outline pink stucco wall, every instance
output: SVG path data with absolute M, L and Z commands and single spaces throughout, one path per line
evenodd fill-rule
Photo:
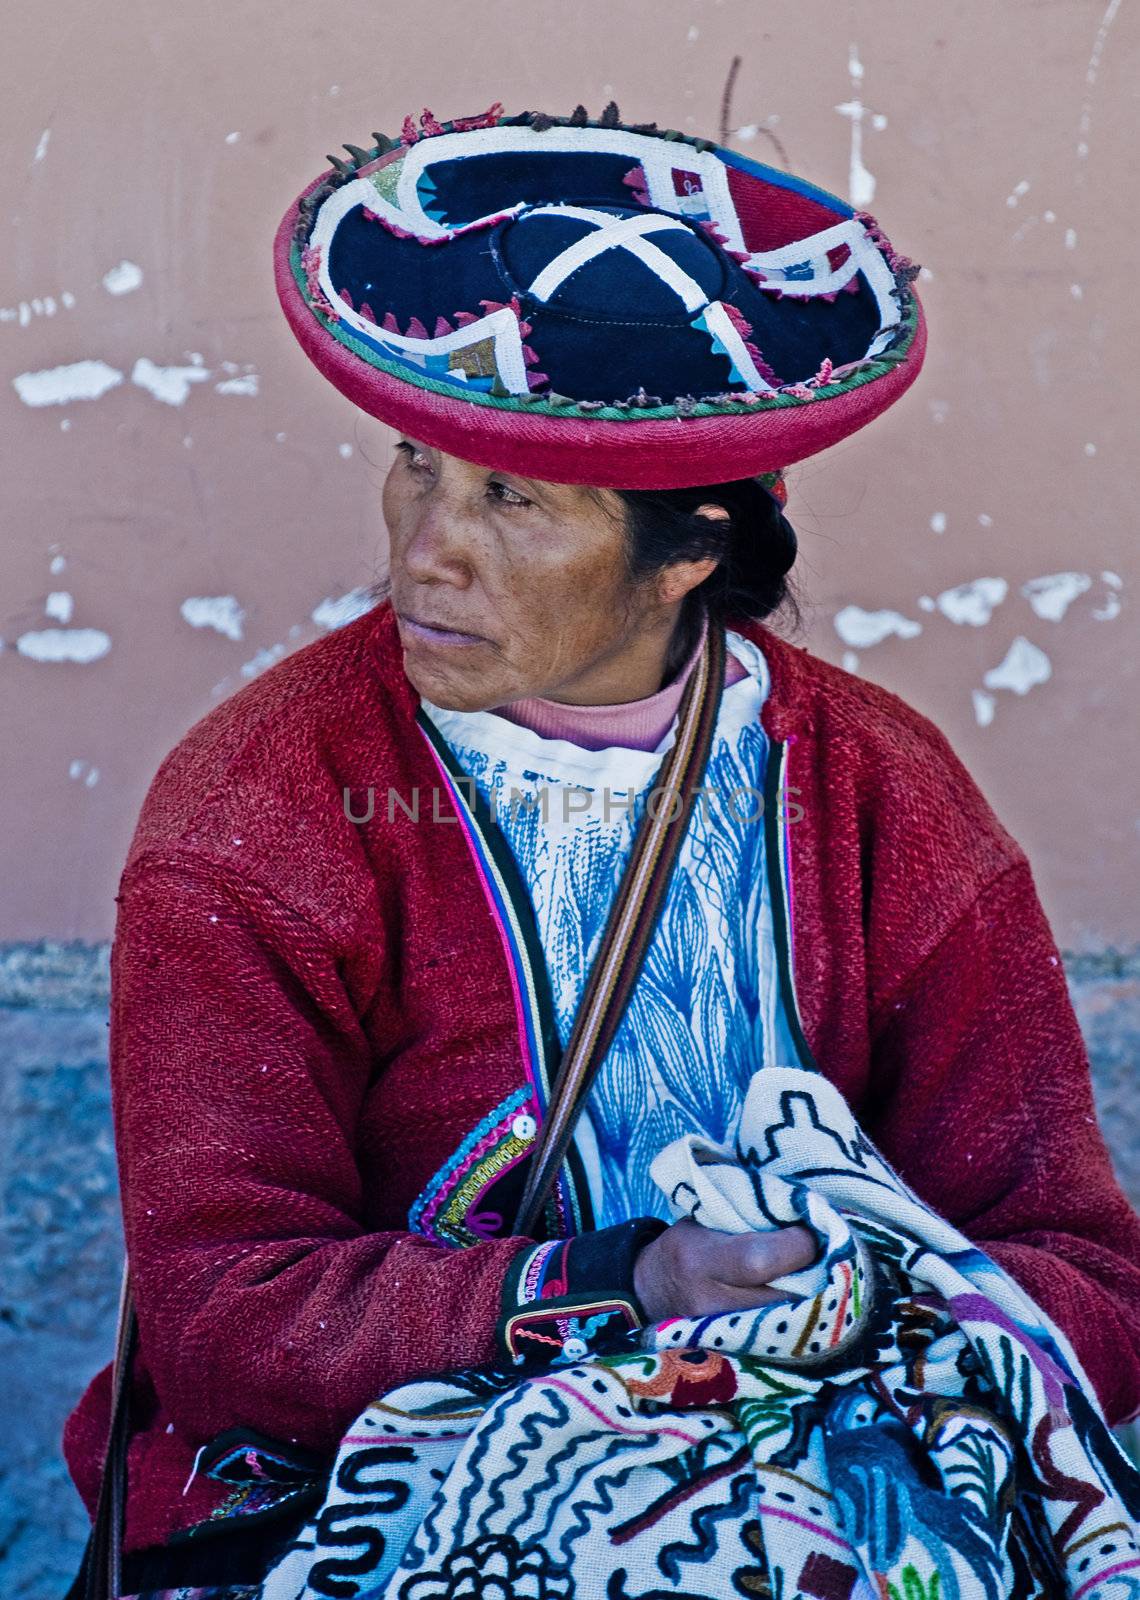
M 961 0 L 952 8 L 879 0 L 624 0 L 624 4 L 449 0 L 402 8 L 344 0 L 330 11 L 281 0 L 175 5 L 135 0 L 97 9 L 61 0 L 50 8 L 11 8 L 4 22 L 4 251 L 0 261 L 0 427 L 4 441 L 0 725 L 4 754 L 1 940 L 108 937 L 116 882 L 140 800 L 159 759 L 196 717 L 334 620 L 329 605 L 377 576 L 385 558 L 379 492 L 390 440 L 320 380 L 291 341 L 273 297 L 269 246 L 281 209 L 344 139 L 359 143 L 428 105 L 442 118 L 505 104 L 563 112 L 616 98 L 624 115 L 717 136 L 732 59 L 739 56 L 727 121 L 735 146 L 868 204 L 901 250 L 921 262 L 932 340 L 926 371 L 902 404 L 863 435 L 793 471 L 790 512 L 800 532 L 810 647 L 898 691 L 941 724 L 1031 858 L 1061 944 L 1078 951 L 1137 944 L 1137 655 L 1133 608 L 1138 311 L 1134 195 L 1140 10 L 1116 0 Z M 81 362 L 104 363 L 102 397 L 63 401 L 77 375 L 27 378 Z M 86 661 L 42 660 L 51 628 Z

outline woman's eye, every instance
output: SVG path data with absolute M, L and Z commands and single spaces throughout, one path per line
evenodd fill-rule
M 418 471 L 429 465 L 422 453 L 417 450 L 406 441 L 397 441 L 395 449 L 403 455 L 408 466 Z
M 508 486 L 493 480 L 489 485 L 489 490 L 500 492 L 493 497 L 499 498 L 502 504 L 509 506 L 525 507 L 532 503 L 526 498 Z

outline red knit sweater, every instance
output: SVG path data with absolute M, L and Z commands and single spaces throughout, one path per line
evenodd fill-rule
M 140 1322 L 126 1548 L 149 1546 L 210 1513 L 223 1489 L 199 1474 L 183 1494 L 199 1445 L 235 1425 L 330 1454 L 350 1421 L 382 1390 L 412 1376 L 490 1359 L 504 1280 L 521 1243 L 503 1238 L 457 1251 L 407 1232 L 408 1206 L 477 1122 L 524 1081 L 507 960 L 460 828 L 386 811 L 387 788 L 429 796 L 440 778 L 420 729 L 390 607 L 386 604 L 282 662 L 199 721 L 163 761 L 147 795 L 121 880 L 112 964 L 111 1065 L 125 1225 Z M 935 726 L 893 695 L 814 658 L 755 623 L 733 623 L 764 650 L 773 679 L 762 720 L 772 741 L 788 743 L 787 783 L 803 813 L 788 829 L 795 984 L 812 1054 L 908 1183 L 1009 1270 L 1070 1336 L 1113 1421 L 1140 1407 L 1140 1224 L 1116 1185 L 1094 1115 L 1085 1051 L 1029 866 Z M 95 1377 L 64 1429 L 67 1463 L 92 1508 L 108 1421 L 109 1369 Z M 349 820 L 343 790 L 360 817 L 369 785 L 377 794 L 371 822 Z

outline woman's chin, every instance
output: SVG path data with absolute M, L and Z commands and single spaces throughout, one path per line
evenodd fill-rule
M 442 709 L 461 711 L 479 711 L 500 704 L 509 696 L 509 689 L 479 674 L 434 669 L 425 662 L 413 660 L 411 652 L 405 652 L 404 672 L 415 690 L 424 698 Z

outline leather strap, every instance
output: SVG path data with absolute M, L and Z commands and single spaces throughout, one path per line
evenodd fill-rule
M 677 735 L 653 785 L 583 993 L 531 1159 L 528 1178 L 513 1227 L 516 1234 L 533 1237 L 597 1072 L 615 1035 L 639 975 L 660 915 L 692 810 L 705 773 L 724 684 L 726 651 L 724 630 L 710 620 L 704 648 L 690 675 L 678 713 Z

